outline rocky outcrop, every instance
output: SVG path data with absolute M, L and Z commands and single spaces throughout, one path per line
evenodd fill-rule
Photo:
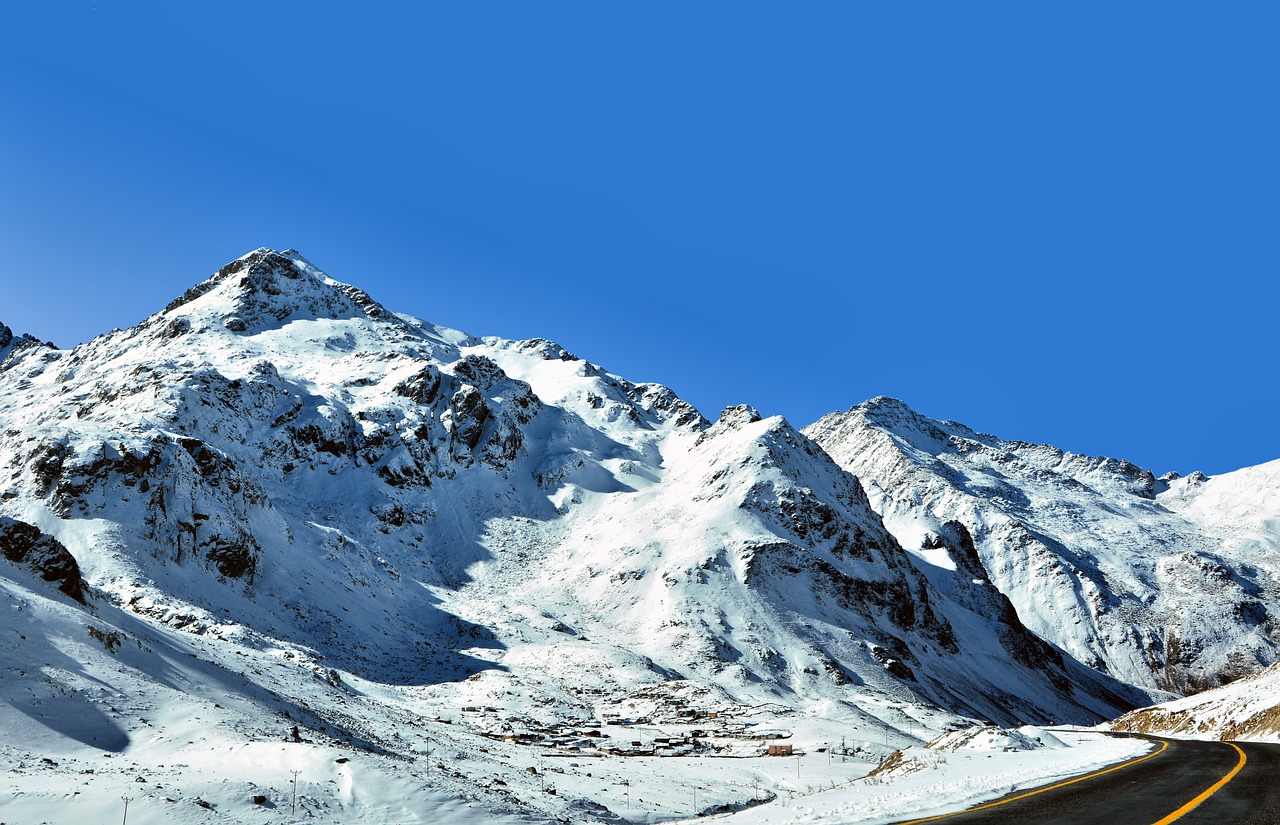
M 990 576 L 983 563 L 969 530 L 960 521 L 948 521 L 936 533 L 927 535 L 922 545 L 923 550 L 947 550 L 956 564 L 954 582 L 949 594 L 952 599 L 991 623 L 1002 647 L 1008 651 L 1013 660 L 1024 666 L 1045 673 L 1058 690 L 1071 691 L 1071 680 L 1066 670 L 1062 653 L 1029 630 L 1022 622 L 1009 598 L 990 583 Z
M 51 342 L 42 342 L 38 339 L 28 334 L 15 335 L 11 329 L 0 322 L 0 365 L 11 355 L 30 347 L 44 347 L 55 348 Z
M 42 499 L 61 518 L 106 517 L 144 502 L 146 507 L 142 524 L 160 556 L 177 563 L 197 559 L 222 576 L 252 581 L 261 548 L 247 526 L 252 510 L 271 507 L 259 482 L 243 471 L 228 455 L 194 437 L 156 438 L 148 442 L 74 443 L 68 435 L 37 442 L 23 462 L 29 469 L 32 496 Z
M 23 566 L 43 580 L 55 584 L 58 590 L 81 603 L 85 603 L 85 586 L 77 560 L 57 539 L 40 531 L 37 527 L 18 520 L 0 516 L 0 554 L 8 561 Z
M 220 287 L 234 289 L 234 302 L 224 310 L 221 323 L 227 330 L 237 333 L 253 333 L 298 319 L 363 317 L 397 326 L 402 324 L 396 317 L 358 288 L 343 284 L 331 283 L 294 250 L 280 252 L 262 248 L 224 266 L 208 280 L 191 288 L 166 307 L 163 314 L 171 316 Z M 182 333 L 182 327 L 171 320 L 166 328 L 169 336 Z

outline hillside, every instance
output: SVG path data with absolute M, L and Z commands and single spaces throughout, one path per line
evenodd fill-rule
M 901 745 L 979 720 L 1001 724 L 1090 723 L 1273 663 L 1277 584 L 1268 556 L 1277 536 L 1272 465 L 1220 478 L 1157 479 L 1128 463 L 995 439 L 880 398 L 801 430 L 742 404 L 709 421 L 665 386 L 621 378 L 549 341 L 480 338 L 391 311 L 358 288 L 333 279 L 295 252 L 259 249 L 229 264 L 138 324 L 65 351 L 0 326 L 0 579 L 13 623 L 0 645 L 0 722 L 8 759 L 50 779 L 41 805 L 66 774 L 96 766 L 88 784 L 117 799 L 130 772 L 168 777 L 137 789 L 160 822 L 168 805 L 252 817 L 268 797 L 278 812 L 286 767 L 311 773 L 306 810 L 339 821 L 387 821 L 418 805 L 438 812 L 475 803 L 491 816 L 608 819 L 639 780 L 661 785 L 664 758 L 756 754 L 778 739 L 859 754 L 848 773 Z M 603 790 L 586 769 L 556 777 L 562 792 L 547 793 L 546 756 L 625 752 L 637 758 Z M 758 804 L 759 767 L 732 766 L 719 806 Z M 173 765 L 205 765 L 209 779 L 192 785 Z
M 1167 736 L 1200 739 L 1280 741 L 1280 665 L 1274 665 L 1264 670 L 1215 689 L 1126 713 L 1109 724 L 1112 730 L 1141 732 Z
M 902 545 L 912 550 L 926 572 L 950 570 L 955 557 L 937 550 L 934 535 L 942 524 L 959 521 L 969 532 L 994 584 L 1009 597 L 1029 629 L 1087 666 L 1148 690 L 1183 694 L 1218 686 L 1276 661 L 1280 590 L 1277 566 L 1267 550 L 1275 546 L 1279 475 L 1271 464 L 1208 480 L 1203 474 L 1157 477 L 1123 460 L 1073 454 L 1048 446 L 998 439 L 955 423 L 930 420 L 895 400 L 881 398 L 826 417 L 804 430 L 840 464 L 862 480 L 873 506 Z

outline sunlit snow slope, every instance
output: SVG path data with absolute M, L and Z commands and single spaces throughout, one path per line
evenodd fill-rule
M 463 743 L 479 729 L 432 720 L 473 706 L 517 715 L 503 729 L 601 718 L 603 705 L 637 717 L 657 707 L 735 706 L 824 715 L 864 731 L 916 725 L 903 704 L 1004 723 L 1101 721 L 1140 704 L 1273 662 L 1275 513 L 1265 492 L 1242 504 L 1240 491 L 1278 483 L 1274 470 L 1243 471 L 1240 479 L 1156 479 L 1130 464 L 993 439 L 879 399 L 801 431 L 740 405 L 709 421 L 664 386 L 627 381 L 548 342 L 478 338 L 389 311 L 359 289 L 333 280 L 296 253 L 261 249 L 231 263 L 140 324 L 65 351 L 0 327 L 0 577 L 16 629 L 0 646 L 5 717 L 48 750 L 87 748 L 131 754 L 145 735 L 185 743 L 192 732 L 180 699 L 247 742 L 296 725 L 294 736 L 412 761 L 432 742 Z M 480 779 L 439 772 L 426 786 L 446 794 L 473 793 Z M 496 786 L 485 803 L 518 812 L 531 803 Z M 539 797 L 540 810 L 561 816 L 569 802 Z
M 1280 594 L 1274 550 L 1280 531 L 1280 472 L 1274 463 L 1209 480 L 1201 474 L 1158 478 L 1126 461 L 1070 454 L 1049 446 L 1000 440 L 955 423 L 930 420 L 893 399 L 877 398 L 843 413 L 830 414 L 805 430 L 844 467 L 859 476 L 887 526 L 927 571 L 947 570 L 955 560 L 931 546 L 939 525 L 956 520 L 968 529 L 994 584 L 1009 597 L 1028 628 L 1081 662 L 1130 683 L 1180 694 L 1210 687 L 1260 669 L 1276 660 Z

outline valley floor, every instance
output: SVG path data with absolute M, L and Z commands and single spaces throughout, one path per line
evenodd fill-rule
M 1044 733 L 1045 747 L 1030 751 L 1004 751 L 1001 737 L 980 737 L 953 751 L 908 748 L 893 771 L 867 777 L 876 764 L 817 750 L 818 741 L 794 743 L 805 754 L 788 757 L 683 757 L 553 756 L 539 749 L 495 742 L 492 746 L 441 745 L 428 754 L 382 756 L 321 743 L 209 740 L 180 745 L 168 737 L 151 741 L 135 735 L 129 748 L 110 756 L 87 749 L 71 749 L 52 756 L 15 740 L 0 745 L 0 823 L 67 825 L 114 821 L 125 814 L 124 796 L 130 798 L 126 821 L 135 825 L 202 823 L 412 823 L 620 822 L 649 823 L 689 820 L 695 812 L 728 823 L 878 823 L 948 811 L 1131 757 L 1148 748 L 1145 743 L 1080 731 Z M 292 811 L 296 772 L 296 813 Z

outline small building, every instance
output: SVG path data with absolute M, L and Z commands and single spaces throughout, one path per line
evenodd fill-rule
M 770 756 L 781 756 L 788 757 L 794 755 L 793 749 L 793 745 L 788 744 L 784 745 L 771 745 L 768 746 L 767 753 Z

